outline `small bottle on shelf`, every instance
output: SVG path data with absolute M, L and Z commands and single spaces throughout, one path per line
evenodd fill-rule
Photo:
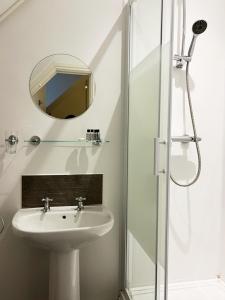
M 90 141 L 93 141 L 94 139 L 94 130 L 92 128 L 90 131 Z
M 96 141 L 97 139 L 97 131 L 98 130 L 94 129 L 93 136 L 93 140 Z
M 96 131 L 96 141 L 101 141 L 100 132 L 100 130 L 98 128 Z
M 91 139 L 91 130 L 89 129 L 87 129 L 86 137 L 86 141 L 90 141 Z

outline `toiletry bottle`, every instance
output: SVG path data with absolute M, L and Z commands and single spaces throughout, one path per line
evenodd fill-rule
M 97 129 L 95 129 L 94 132 L 94 139 L 96 142 L 97 138 Z
M 93 141 L 94 139 L 94 130 L 92 128 L 90 131 L 90 140 Z
M 100 130 L 98 128 L 96 131 L 96 139 L 97 141 L 101 141 L 100 134 Z
M 86 137 L 86 141 L 90 141 L 91 139 L 91 130 L 89 129 L 87 129 Z

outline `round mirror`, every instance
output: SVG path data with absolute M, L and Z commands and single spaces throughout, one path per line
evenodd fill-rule
M 40 61 L 35 67 L 30 78 L 30 90 L 31 96 L 34 102 L 42 111 L 51 116 L 60 119 L 69 119 L 77 117 L 84 113 L 90 106 L 93 100 L 94 89 L 93 74 L 87 65 L 79 59 L 73 56 L 64 54 L 56 54 L 47 57 Z

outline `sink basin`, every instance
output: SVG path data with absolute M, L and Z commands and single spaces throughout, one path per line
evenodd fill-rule
M 111 212 L 102 206 L 90 206 L 79 212 L 74 210 L 74 207 L 59 207 L 53 208 L 47 213 L 42 212 L 41 208 L 21 209 L 15 215 L 12 222 L 13 228 L 15 234 L 30 241 L 35 245 L 46 249 L 60 251 L 68 251 L 72 249 L 77 249 L 86 244 L 102 236 L 111 230 L 113 223 L 113 217 Z
M 12 222 L 13 231 L 18 236 L 29 242 L 33 245 L 50 251 L 50 268 L 49 291 L 49 300 L 80 300 L 79 277 L 79 249 L 89 243 L 99 238 L 109 232 L 113 228 L 114 220 L 112 213 L 107 209 L 101 205 L 96 206 L 87 206 L 81 211 L 75 211 L 74 207 L 55 207 L 45 213 L 40 208 L 20 209 L 14 216 Z

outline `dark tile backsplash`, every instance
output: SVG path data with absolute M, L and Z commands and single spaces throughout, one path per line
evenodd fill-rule
M 82 196 L 87 198 L 85 205 L 102 204 L 103 178 L 102 174 L 87 174 L 83 175 L 42 175 L 22 176 L 22 207 L 25 208 L 39 207 L 43 205 L 41 201 L 43 197 L 48 197 L 54 199 L 50 206 L 68 206 L 77 204 L 76 203 L 74 198 Z

